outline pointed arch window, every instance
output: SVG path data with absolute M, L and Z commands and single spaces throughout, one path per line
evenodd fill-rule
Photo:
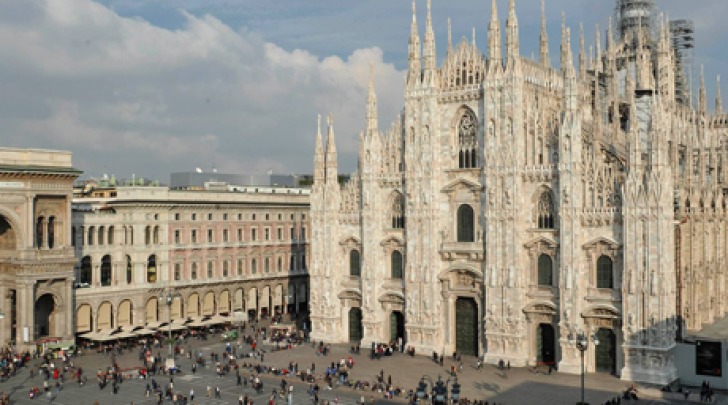
M 403 257 L 400 251 L 395 250 L 391 255 L 391 278 L 396 279 L 403 279 Z
M 36 239 L 35 243 L 35 247 L 40 248 L 44 247 L 43 246 L 43 242 L 44 226 L 45 218 L 43 217 L 38 217 L 36 223 L 35 237 Z
M 82 258 L 81 265 L 79 281 L 83 284 L 92 284 L 92 265 L 90 256 L 86 256 Z
M 613 262 L 611 258 L 602 254 L 597 261 L 597 288 L 612 289 L 614 284 L 613 281 Z
M 459 207 L 457 213 L 457 242 L 475 242 L 474 233 L 474 211 L 470 205 L 464 204 Z
M 392 218 L 391 220 L 392 224 L 392 228 L 397 229 L 404 229 L 405 223 L 403 197 L 400 193 L 396 193 L 393 199 L 392 204 Z
M 112 282 L 112 264 L 110 255 L 105 255 L 101 261 L 101 286 L 110 286 Z
M 545 254 L 541 254 L 538 259 L 538 286 L 553 286 L 553 261 L 550 255 Z
M 132 262 L 131 258 L 128 254 L 126 257 L 126 280 L 127 284 L 131 284 L 133 279 Z
M 155 283 L 157 280 L 157 260 L 156 255 L 150 255 L 148 259 L 147 266 L 147 282 L 151 283 Z
M 350 272 L 350 276 L 358 277 L 361 275 L 360 252 L 355 249 L 351 249 L 349 256 Z
M 466 110 L 460 118 L 457 129 L 459 149 L 458 163 L 458 167 L 462 169 L 469 168 L 475 168 L 479 167 L 478 156 L 478 142 L 477 138 L 478 128 L 478 121 L 472 111 Z
M 554 216 L 555 218 L 553 198 L 550 191 L 544 191 L 539 198 L 537 206 L 537 221 L 539 229 L 554 229 L 554 223 L 555 225 Z

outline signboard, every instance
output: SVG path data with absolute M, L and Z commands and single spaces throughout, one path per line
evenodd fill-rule
M 22 182 L 18 182 L 7 181 L 3 182 L 0 182 L 0 188 L 20 188 L 24 187 L 24 183 Z
M 721 348 L 722 344 L 719 342 L 701 341 L 697 341 L 695 350 L 696 356 L 696 375 L 720 377 L 722 376 L 722 353 Z

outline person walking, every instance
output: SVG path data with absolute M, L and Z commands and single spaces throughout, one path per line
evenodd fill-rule
M 193 404 L 194 403 L 194 399 L 195 395 L 194 390 L 195 389 L 191 388 L 189 394 L 190 400 Z

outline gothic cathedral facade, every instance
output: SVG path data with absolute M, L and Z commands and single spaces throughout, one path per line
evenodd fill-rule
M 728 309 L 725 297 L 726 205 L 724 190 L 728 182 L 727 116 L 722 114 L 719 92 L 714 113 L 708 112 L 704 81 L 695 107 L 676 99 L 676 61 L 668 27 L 662 16 L 652 30 L 639 26 L 613 32 L 611 20 L 602 51 L 599 29 L 593 51 L 586 53 L 582 31 L 577 67 L 572 52 L 570 28 L 562 26 L 560 68 L 551 65 L 544 17 L 538 61 L 521 56 L 514 0 L 510 1 L 505 31 L 505 54 L 495 0 L 488 30 L 488 49 L 484 55 L 472 39 L 453 46 L 450 39 L 444 61 L 438 68 L 429 0 L 424 38 L 421 43 L 414 2 L 404 109 L 389 130 L 379 131 L 373 78 L 366 105 L 366 128 L 360 135 L 358 170 L 340 186 L 333 124 L 330 118 L 325 143 L 319 126 L 315 154 L 315 180 L 312 192 L 311 332 L 314 339 L 329 342 L 360 342 L 365 349 L 374 342 L 399 341 L 423 354 L 457 352 L 484 357 L 487 362 L 509 361 L 513 365 L 556 364 L 561 371 L 579 373 L 580 359 L 574 340 L 581 333 L 591 339 L 585 355 L 587 371 L 607 371 L 628 380 L 665 384 L 675 379 L 674 346 L 679 336 L 723 316 Z

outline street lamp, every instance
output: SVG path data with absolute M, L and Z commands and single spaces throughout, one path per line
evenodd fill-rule
M 418 401 L 425 399 L 427 387 L 427 382 L 429 382 L 431 389 L 431 403 L 434 405 L 445 405 L 448 400 L 448 388 L 451 382 L 453 383 L 451 389 L 451 398 L 454 404 L 460 399 L 460 385 L 458 382 L 457 376 L 453 376 L 453 380 L 448 379 L 444 382 L 439 374 L 436 382 L 434 382 L 431 377 L 424 375 L 420 379 L 416 393 Z
M 175 297 L 181 296 L 177 293 L 174 293 L 172 289 L 169 289 L 162 293 L 162 298 L 166 304 L 168 308 L 168 355 L 173 359 L 172 338 L 172 330 L 171 307 Z
M 581 361 L 581 400 L 578 405 L 586 405 L 585 398 L 585 352 L 588 348 L 589 343 L 589 339 L 584 332 L 578 332 L 576 337 L 569 335 L 569 342 L 577 347 L 580 353 Z M 599 344 L 599 340 L 592 334 L 591 339 L 595 346 Z

